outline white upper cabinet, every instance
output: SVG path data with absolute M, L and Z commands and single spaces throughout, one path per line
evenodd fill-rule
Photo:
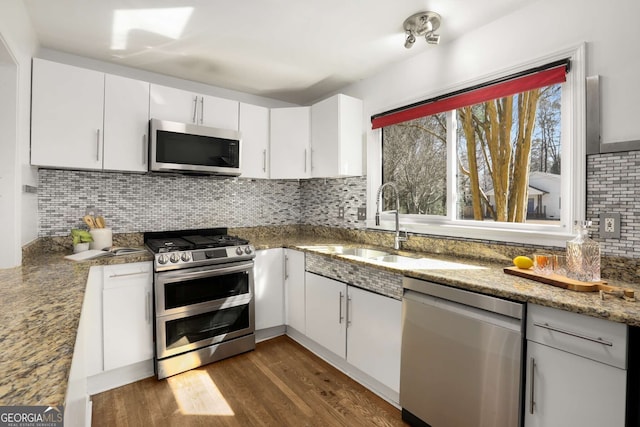
M 105 79 L 104 120 L 104 169 L 143 172 L 147 171 L 148 153 L 148 146 L 147 139 L 149 115 L 149 83 L 123 77 L 106 74 Z
M 75 169 L 110 170 L 141 172 L 147 171 L 146 138 L 149 116 L 149 83 L 35 58 L 33 62 L 31 160 L 32 165 Z
M 268 108 L 244 103 L 240 103 L 239 129 L 241 134 L 242 141 L 241 152 L 241 176 L 248 178 L 269 178 L 269 146 L 270 112 Z
M 151 84 L 150 107 L 150 118 L 193 124 L 224 129 L 238 130 L 239 103 L 236 101 L 198 94 L 188 91 L 159 85 Z
M 103 155 L 103 116 L 104 94 L 104 73 L 35 58 L 33 58 L 32 88 L 31 165 L 79 169 L 102 169 Z
M 302 179 L 311 177 L 310 156 L 310 107 L 293 107 L 271 109 L 270 150 L 270 177 L 274 179 Z
M 199 124 L 205 126 L 224 129 L 229 129 L 237 131 L 239 128 L 239 102 L 237 101 L 209 96 L 201 96 L 200 113 Z
M 317 103 L 311 107 L 311 171 L 312 177 L 362 176 L 362 146 L 363 142 L 362 131 L 363 104 L 361 100 L 340 94 Z

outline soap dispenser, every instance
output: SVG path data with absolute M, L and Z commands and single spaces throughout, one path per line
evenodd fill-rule
M 578 235 L 574 238 L 566 243 L 567 261 L 567 276 L 573 279 L 586 282 L 593 282 L 600 281 L 600 247 L 598 243 L 590 238 L 588 228 L 592 225 L 592 221 L 575 221 L 574 230 Z

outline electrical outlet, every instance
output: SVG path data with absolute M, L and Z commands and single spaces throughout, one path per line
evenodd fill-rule
M 339 206 L 338 209 L 338 219 L 344 219 L 345 211 L 344 213 L 344 208 L 343 206 Z
M 360 221 L 365 221 L 366 219 L 366 207 L 361 207 L 357 209 L 357 220 Z
M 621 227 L 620 213 L 600 213 L 600 226 L 599 233 L 601 238 L 609 238 L 620 239 L 620 225 Z

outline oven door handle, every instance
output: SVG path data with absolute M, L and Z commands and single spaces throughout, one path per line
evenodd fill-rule
M 232 266 L 222 267 L 214 267 L 210 266 L 198 268 L 197 271 L 187 271 L 184 269 L 158 273 L 161 277 L 163 282 L 175 281 L 173 279 L 178 279 L 183 280 L 217 276 L 238 272 L 250 271 L 253 266 L 253 261 Z

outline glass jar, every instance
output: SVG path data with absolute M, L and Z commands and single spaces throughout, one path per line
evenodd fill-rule
M 600 247 L 597 242 L 589 238 L 588 232 L 588 228 L 592 225 L 592 221 L 575 221 L 574 230 L 577 234 L 575 238 L 567 242 L 566 246 L 567 258 L 567 277 L 580 281 L 591 282 L 600 281 Z

